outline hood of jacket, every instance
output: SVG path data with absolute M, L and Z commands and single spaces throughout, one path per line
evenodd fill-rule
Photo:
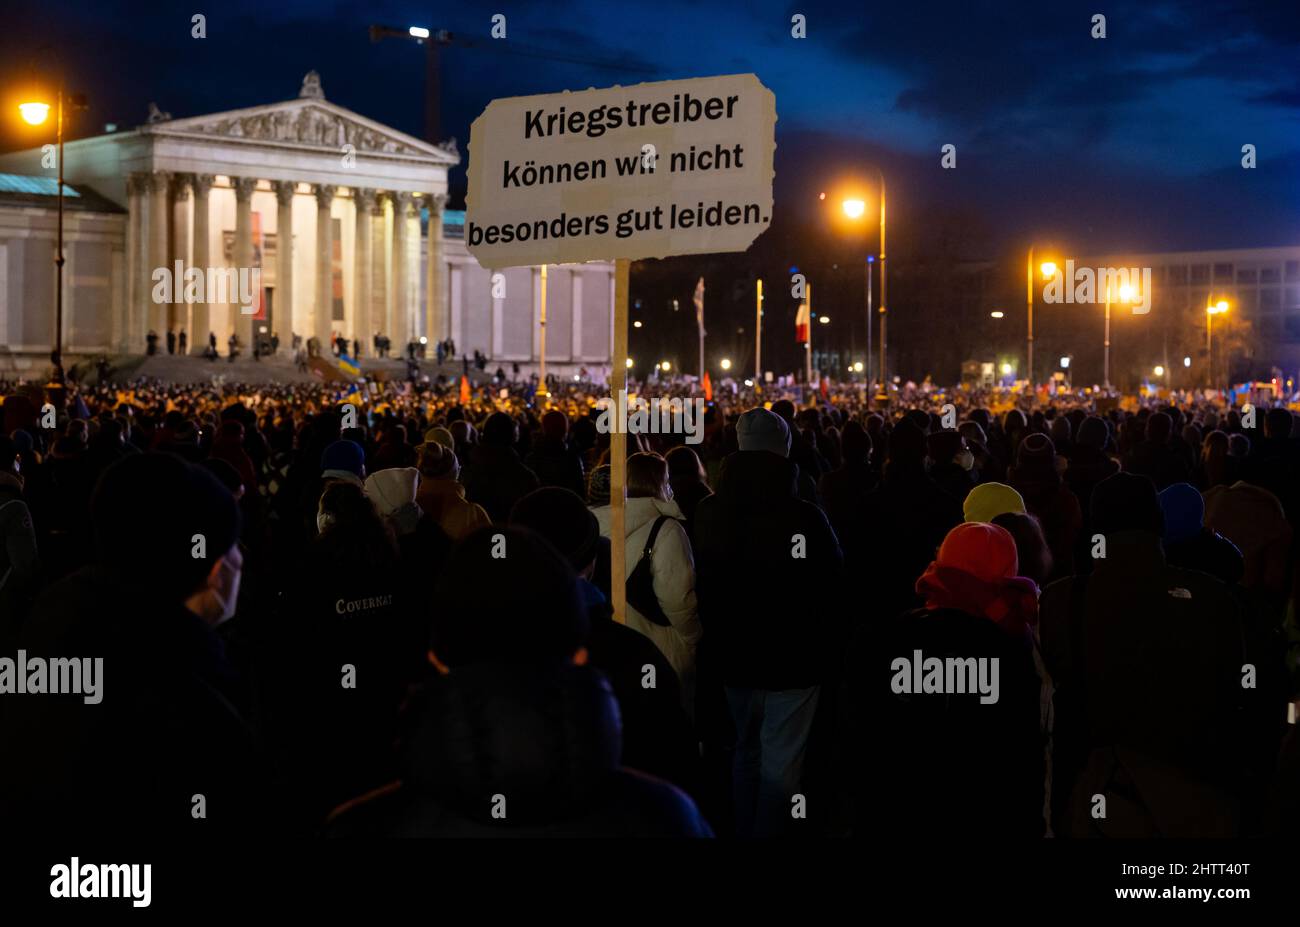
M 399 510 L 415 502 L 421 476 L 416 468 L 384 468 L 371 474 L 365 480 L 365 489 L 377 512 L 383 517 L 389 517 Z

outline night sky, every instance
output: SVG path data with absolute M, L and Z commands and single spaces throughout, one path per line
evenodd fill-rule
M 8 95 L 31 67 L 63 58 L 70 88 L 89 94 L 91 106 L 71 130 L 92 135 L 108 121 L 125 128 L 143 121 L 150 100 L 178 118 L 296 97 L 304 72 L 319 70 L 327 99 L 412 134 L 424 134 L 424 51 L 412 41 L 369 42 L 368 25 L 443 27 L 476 43 L 443 51 L 443 134 L 467 143 L 470 123 L 494 97 L 752 71 L 776 94 L 778 112 L 774 235 L 779 249 L 802 238 L 780 230 L 820 222 L 817 193 L 848 175 L 881 167 L 890 182 L 891 257 L 922 256 L 955 226 L 965 231 L 944 253 L 999 262 L 1031 241 L 1053 243 L 1075 254 L 1294 245 L 1300 199 L 1300 7 L 1293 2 L 903 3 L 852 6 L 820 2 L 739 4 L 566 2 L 420 4 L 395 2 L 129 3 L 48 0 L 11 4 L 0 39 L 0 85 Z M 0 120 L 0 149 L 34 144 L 15 118 Z M 550 61 L 506 52 L 511 44 L 587 61 Z M 508 39 L 490 39 L 491 16 L 507 15 Z M 957 170 L 940 169 L 940 147 L 957 145 Z M 1091 38 L 1091 17 L 1099 11 L 1107 16 L 1107 39 Z M 208 38 L 192 39 L 190 16 L 206 13 Z M 807 39 L 790 38 L 794 12 L 807 16 Z M 1258 168 L 1241 168 L 1241 146 L 1257 147 Z M 454 194 L 464 195 L 464 165 L 452 178 Z M 810 259 L 791 252 L 790 265 Z

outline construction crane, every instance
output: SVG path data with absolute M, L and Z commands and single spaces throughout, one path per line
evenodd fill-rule
M 469 37 L 443 29 L 432 30 L 422 27 L 413 26 L 406 29 L 381 25 L 369 26 L 370 41 L 378 42 L 386 38 L 397 38 L 415 41 L 426 49 L 425 137 L 429 142 L 438 144 L 441 134 L 441 48 L 448 47 L 482 49 L 547 60 L 581 65 L 593 68 L 630 73 L 654 74 L 656 69 L 623 61 L 603 60 L 530 46 L 504 39 L 485 39 Z

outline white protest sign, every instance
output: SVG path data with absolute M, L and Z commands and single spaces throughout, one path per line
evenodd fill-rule
M 490 268 L 597 260 L 654 258 L 672 255 L 744 251 L 771 222 L 776 116 L 774 95 L 752 73 L 494 100 L 471 126 L 465 241 L 480 265 Z

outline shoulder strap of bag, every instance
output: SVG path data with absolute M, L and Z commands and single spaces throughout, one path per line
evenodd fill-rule
M 643 558 L 648 558 L 652 556 L 654 546 L 663 523 L 673 517 L 668 515 L 660 515 L 655 521 L 649 534 L 643 550 Z

